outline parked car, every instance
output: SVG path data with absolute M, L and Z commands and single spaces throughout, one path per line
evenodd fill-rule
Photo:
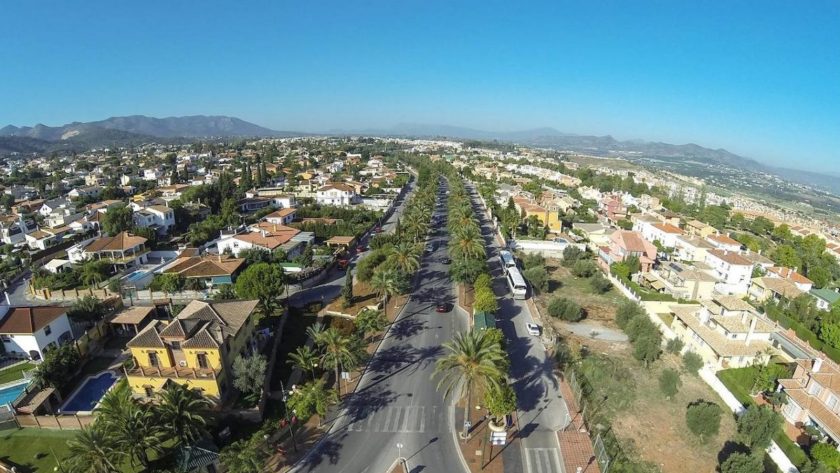
M 452 308 L 450 304 L 444 302 L 442 303 L 437 304 L 436 308 L 436 312 L 441 313 L 446 313 L 450 312 Z
M 446 257 L 444 257 L 441 261 L 442 264 L 448 265 L 452 262 L 450 258 Z
M 533 336 L 539 336 L 541 332 L 541 328 L 539 325 L 532 323 L 527 323 L 526 326 L 528 333 Z

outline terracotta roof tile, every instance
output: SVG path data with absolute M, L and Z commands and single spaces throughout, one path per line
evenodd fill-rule
M 32 334 L 36 332 L 52 322 L 67 312 L 67 308 L 54 306 L 40 306 L 38 307 L 12 307 L 0 321 L 0 333 L 7 334 Z

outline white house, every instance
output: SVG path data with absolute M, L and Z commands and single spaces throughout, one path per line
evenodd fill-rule
M 57 198 L 46 201 L 42 205 L 37 212 L 44 217 L 47 217 L 54 213 L 58 212 L 63 209 L 72 209 L 76 207 L 68 200 L 64 198 Z
M 135 225 L 142 228 L 151 228 L 161 235 L 165 235 L 171 232 L 175 228 L 175 223 L 174 211 L 168 207 L 160 205 L 154 205 L 142 208 L 133 213 L 133 217 Z
M 72 340 L 73 337 L 66 308 L 54 306 L 26 307 L 16 307 L 0 306 L 0 310 L 5 312 L 0 320 L 0 338 L 6 353 L 13 356 L 29 358 L 35 360 L 43 359 L 45 351 Z
M 340 183 L 328 183 L 328 184 L 320 188 L 316 192 L 316 200 L 318 204 L 325 205 L 351 205 L 356 203 L 358 197 L 354 188 L 346 184 Z
M 68 193 L 68 196 L 72 199 L 97 198 L 102 192 L 102 187 L 98 186 L 88 186 L 84 187 L 75 188 Z
M 714 276 L 720 281 L 715 290 L 724 294 L 746 294 L 748 291 L 753 269 L 753 264 L 748 260 L 738 253 L 726 250 L 713 249 L 706 252 L 705 263 L 710 266 Z
M 292 208 L 282 208 L 265 216 L 264 220 L 270 223 L 280 225 L 287 225 L 295 220 L 296 213 L 296 209 Z
M 737 241 L 726 235 L 718 234 L 711 234 L 706 237 L 706 241 L 716 248 L 722 250 L 730 251 L 739 252 L 741 248 L 741 243 Z
M 17 221 L 0 222 L 0 237 L 3 243 L 15 245 L 25 241 L 25 235 L 33 232 L 38 229 L 38 225 L 32 220 L 26 220 L 20 219 Z
M 144 170 L 143 176 L 143 180 L 148 181 L 156 181 L 163 175 L 162 171 L 153 168 L 149 168 Z

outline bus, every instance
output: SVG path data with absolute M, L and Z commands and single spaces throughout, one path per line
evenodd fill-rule
M 499 257 L 503 268 L 506 272 L 510 268 L 517 269 L 517 265 L 514 257 L 512 253 L 502 249 L 499 253 Z
M 527 293 L 527 283 L 516 267 L 515 266 L 507 269 L 507 282 L 512 294 L 513 298 L 522 300 L 526 299 Z

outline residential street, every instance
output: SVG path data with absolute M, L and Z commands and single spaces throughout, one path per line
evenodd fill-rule
M 439 472 L 456 473 L 466 471 L 458 452 L 452 400 L 444 400 L 431 379 L 436 359 L 442 352 L 442 344 L 467 327 L 467 315 L 457 309 L 441 314 L 435 312 L 436 303 L 447 302 L 455 307 L 455 300 L 447 266 L 439 262 L 447 255 L 445 234 L 437 234 L 429 240 L 437 249 L 424 257 L 416 278 L 411 297 L 373 357 L 369 369 L 363 376 L 355 393 L 349 397 L 325 438 L 309 453 L 293 471 L 297 472 L 342 473 L 378 473 L 387 471 L 398 455 L 397 443 L 402 443 L 401 453 L 407 460 L 410 473 Z
M 498 257 L 499 247 L 495 240 L 493 228 L 473 186 L 467 182 L 467 190 L 474 191 L 473 204 L 486 241 L 491 271 L 495 278 L 494 287 L 497 295 L 504 294 L 499 300 L 500 311 L 497 315 L 497 326 L 505 335 L 511 362 L 511 376 L 518 399 L 518 421 L 520 429 L 519 439 L 508 446 L 503 453 L 506 473 L 550 473 L 563 471 L 563 463 L 556 432 L 564 428 L 570 421 L 567 407 L 559 392 L 559 387 L 552 372 L 553 364 L 539 338 L 528 334 L 525 323 L 534 322 L 525 300 L 512 300 Z

